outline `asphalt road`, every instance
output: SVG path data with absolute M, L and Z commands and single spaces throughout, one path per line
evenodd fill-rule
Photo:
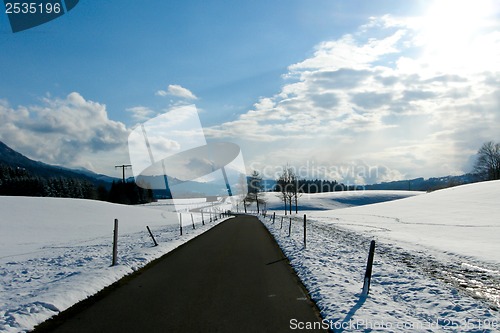
M 239 216 L 222 223 L 156 261 L 138 274 L 119 283 L 81 305 L 76 306 L 40 328 L 36 332 L 232 332 L 292 332 L 290 321 L 294 319 L 298 322 L 320 322 L 321 318 L 295 274 L 265 227 L 255 217 Z

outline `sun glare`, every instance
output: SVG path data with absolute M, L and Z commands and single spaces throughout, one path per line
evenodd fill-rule
M 422 37 L 426 50 L 425 56 L 432 59 L 436 65 L 448 67 L 452 66 L 456 68 L 459 67 L 465 70 L 469 69 L 477 63 L 477 41 L 483 33 L 491 24 L 492 20 L 492 16 L 497 8 L 493 0 L 436 0 L 429 8 L 422 21 Z M 480 47 L 484 50 L 484 45 Z

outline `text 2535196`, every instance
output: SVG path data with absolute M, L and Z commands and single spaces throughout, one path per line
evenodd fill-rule
M 49 3 L 51 2 L 44 3 L 14 2 L 5 2 L 5 13 L 8 14 L 59 14 L 63 10 L 60 3 Z

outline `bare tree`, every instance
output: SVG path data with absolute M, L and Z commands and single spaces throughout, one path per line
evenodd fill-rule
M 276 181 L 276 186 L 275 191 L 280 192 L 278 196 L 284 203 L 285 216 L 288 212 L 292 215 L 292 202 L 295 201 L 295 208 L 296 214 L 298 211 L 298 198 L 300 195 L 298 191 L 298 187 L 299 183 L 298 178 L 295 174 L 294 169 L 288 166 L 283 168 L 283 172 Z
M 275 191 L 280 192 L 278 196 L 284 203 L 284 212 L 286 216 L 287 214 L 288 194 L 287 189 L 289 182 L 289 180 L 288 167 L 284 167 L 286 168 L 283 168 L 283 172 L 276 181 L 276 186 Z
M 293 185 L 293 196 L 295 204 L 295 213 L 298 214 L 298 198 L 303 195 L 301 194 L 299 190 L 300 189 L 299 186 L 300 184 L 298 176 L 293 173 L 291 173 L 291 181 Z
M 248 182 L 246 176 L 242 174 L 240 174 L 237 185 L 236 184 L 237 189 L 236 189 L 238 194 L 236 198 L 237 211 L 239 212 L 239 206 L 241 202 L 245 206 L 245 200 L 248 194 Z
M 288 173 L 289 181 L 286 188 L 287 192 L 287 196 L 289 201 L 289 208 L 290 216 L 292 213 L 292 201 L 295 197 L 296 191 L 296 176 L 292 168 L 288 168 Z
M 496 180 L 500 179 L 500 144 L 490 141 L 485 143 L 484 143 L 478 151 L 477 155 L 477 159 L 474 167 L 474 171 L 479 174 L 484 176 L 487 180 Z
M 260 205 L 265 205 L 266 201 L 264 197 L 263 188 L 263 182 L 262 178 L 259 173 L 259 172 L 254 170 L 252 174 L 249 179 L 248 188 L 248 193 L 246 197 L 245 201 L 248 205 L 255 202 L 257 207 L 257 212 L 260 213 Z

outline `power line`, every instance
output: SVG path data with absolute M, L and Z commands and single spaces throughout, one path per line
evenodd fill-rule
M 117 168 L 122 168 L 122 172 L 123 176 L 122 175 L 123 183 L 125 183 L 125 169 L 133 166 L 131 165 L 127 165 L 123 164 L 125 165 L 119 165 L 115 166 L 115 170 Z

